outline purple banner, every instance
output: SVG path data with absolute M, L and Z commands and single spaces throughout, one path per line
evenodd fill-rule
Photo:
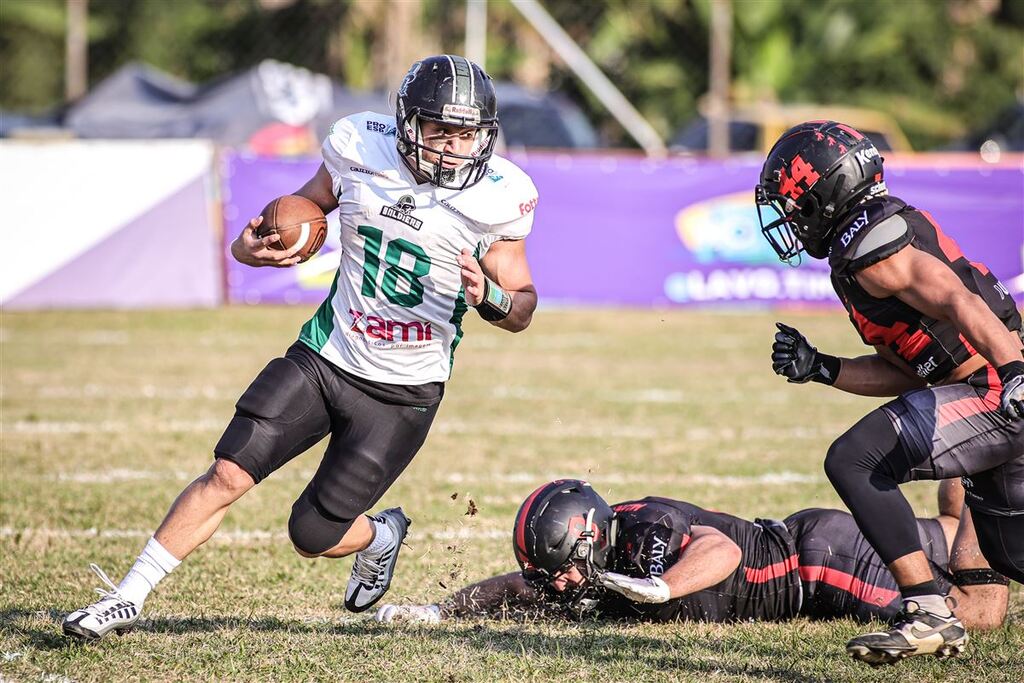
M 782 265 L 761 235 L 752 196 L 761 161 L 750 159 L 718 161 L 677 158 L 656 162 L 632 156 L 575 156 L 547 153 L 512 158 L 535 180 L 540 196 L 535 226 L 527 243 L 531 268 L 544 305 L 606 304 L 644 306 L 727 304 L 837 305 L 825 263 L 808 258 L 798 269 Z M 956 157 L 917 158 L 887 163 L 887 180 L 891 192 L 911 204 L 926 209 L 972 260 L 984 263 L 1021 299 L 1024 252 L 1024 167 L 1019 162 L 994 166 Z M 239 302 L 317 302 L 325 296 L 338 261 L 337 224 L 331 223 L 331 236 L 319 256 L 295 269 L 249 269 L 228 259 L 229 300 Z M 318 159 L 298 162 L 226 156 L 225 249 L 242 224 L 272 198 L 299 188 L 316 170 Z

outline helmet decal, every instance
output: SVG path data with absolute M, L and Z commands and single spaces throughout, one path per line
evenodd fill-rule
M 787 174 L 787 170 L 784 166 L 779 172 L 779 193 L 796 201 L 804 192 L 806 188 L 810 188 L 821 176 L 798 153 L 790 163 L 789 174 Z M 804 187 L 799 186 L 802 182 Z
M 762 233 L 782 261 L 797 266 L 803 251 L 815 258 L 826 258 L 837 226 L 862 201 L 888 193 L 883 178 L 883 159 L 869 138 L 847 125 L 831 121 L 809 121 L 786 131 L 773 146 L 763 166 L 755 192 L 755 197 Z

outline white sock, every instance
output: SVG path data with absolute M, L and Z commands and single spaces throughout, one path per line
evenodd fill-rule
M 180 564 L 180 560 L 176 558 L 157 541 L 155 537 L 151 537 L 131 569 L 118 586 L 119 593 L 128 600 L 141 607 L 147 596 L 165 576 Z
M 951 612 L 943 596 L 934 594 L 917 596 L 911 598 L 905 598 L 903 602 L 912 601 L 916 603 L 925 611 L 937 616 L 946 617 L 951 616 Z
M 374 520 L 371 517 L 370 521 L 375 530 L 375 535 L 369 546 L 363 552 L 372 555 L 379 555 L 391 546 L 394 542 L 394 535 L 391 529 L 387 524 Z

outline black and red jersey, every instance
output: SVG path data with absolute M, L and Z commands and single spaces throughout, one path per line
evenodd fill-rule
M 890 348 L 924 379 L 931 383 L 939 382 L 978 352 L 950 322 L 931 318 L 895 297 L 881 299 L 871 296 L 856 281 L 855 274 L 909 246 L 926 252 L 948 266 L 960 279 L 968 290 L 978 295 L 1010 330 L 1021 332 L 1021 317 L 1007 290 L 983 263 L 969 261 L 927 212 L 915 208 L 894 197 L 885 196 L 869 201 L 859 207 L 836 229 L 829 255 L 833 286 L 864 342 L 870 345 L 883 345 Z
M 637 577 L 659 576 L 675 563 L 690 542 L 692 527 L 696 525 L 713 527 L 732 539 L 742 550 L 742 560 L 734 573 L 716 586 L 661 604 L 638 604 L 610 591 L 601 598 L 598 608 L 605 615 L 667 621 L 677 619 L 723 622 L 741 620 L 784 620 L 796 616 L 800 608 L 801 588 L 795 544 L 786 527 L 778 522 L 759 520 L 752 522 L 724 513 L 709 511 L 686 502 L 656 496 L 612 505 L 617 521 L 616 544 L 613 571 Z

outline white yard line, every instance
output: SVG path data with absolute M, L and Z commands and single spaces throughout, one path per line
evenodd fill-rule
M 15 433 L 30 434 L 66 434 L 111 433 L 119 434 L 144 432 L 153 433 L 186 433 L 222 431 L 228 422 L 222 419 L 197 419 L 195 420 L 168 420 L 153 424 L 142 421 L 136 424 L 107 420 L 96 422 L 75 421 L 21 420 L 14 422 L 10 427 Z
M 0 528 L 0 538 L 42 538 L 54 540 L 125 539 L 145 540 L 153 534 L 152 530 L 133 529 L 63 528 L 31 527 L 18 528 L 6 526 Z M 458 526 L 424 530 L 419 530 L 419 536 L 432 540 L 504 539 L 510 535 L 510 530 L 503 528 L 490 528 L 482 526 Z M 230 545 L 275 542 L 289 542 L 288 533 L 283 530 L 248 530 L 231 529 L 217 531 L 208 543 Z
M 646 426 L 612 425 L 595 422 L 567 422 L 556 417 L 530 422 L 467 422 L 451 419 L 440 420 L 432 429 L 432 433 L 449 435 L 522 436 L 537 439 L 611 439 L 662 440 L 682 443 L 716 441 L 724 445 L 735 442 L 769 439 L 792 439 L 809 440 L 826 438 L 841 431 L 823 427 L 794 427 L 781 429 L 765 426 L 750 425 L 739 427 L 683 427 L 679 432 L 669 427 L 662 429 Z M 227 424 L 225 419 L 204 418 L 200 419 L 182 419 L 153 422 L 147 420 L 133 424 L 112 420 L 94 422 L 82 421 L 19 420 L 3 428 L 19 434 L 126 434 L 144 431 L 148 433 L 215 433 L 223 431 Z
M 611 471 L 594 472 L 588 477 L 603 484 L 641 484 L 645 483 L 690 486 L 695 485 L 732 488 L 762 486 L 781 486 L 795 484 L 812 484 L 823 483 L 825 479 L 824 475 L 809 474 L 786 471 L 765 473 L 757 475 L 723 475 L 703 474 L 669 475 L 659 471 L 626 473 Z M 475 472 L 466 474 L 458 472 L 453 472 L 441 477 L 445 482 L 451 484 L 483 484 L 494 483 L 537 484 L 565 477 L 567 473 L 534 473 L 530 472 L 486 473 Z

